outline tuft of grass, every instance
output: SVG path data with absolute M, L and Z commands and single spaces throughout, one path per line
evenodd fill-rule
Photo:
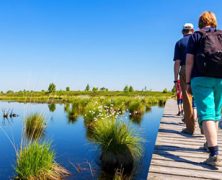
M 88 103 L 85 109 L 84 122 L 87 127 L 88 127 L 92 126 L 95 121 L 97 121 L 97 119 L 99 119 L 103 118 L 106 114 L 107 113 L 103 106 L 97 102 L 92 102 Z
M 38 113 L 33 113 L 35 114 L 32 114 L 26 117 L 25 122 L 25 131 L 27 138 L 32 140 L 33 138 L 34 140 L 40 138 L 43 134 L 45 130 L 46 125 L 44 116 L 43 115 Z
M 139 114 L 143 114 L 145 112 L 145 108 L 144 104 L 140 101 L 138 100 L 134 100 L 136 101 L 132 101 L 129 103 L 129 107 L 128 108 L 130 113 L 133 115 L 136 114 L 134 115 Z
M 56 179 L 60 179 L 64 176 L 70 174 L 67 170 L 55 163 L 55 156 L 54 152 L 50 150 L 50 145 L 51 144 L 47 143 L 40 144 L 36 141 L 21 149 L 20 150 L 17 154 L 16 169 L 17 177 L 15 178 L 20 179 L 34 180 L 41 179 L 50 179 L 54 180 Z
M 102 151 L 101 159 L 102 163 L 102 166 L 105 171 L 113 171 L 118 168 L 122 168 L 127 172 L 131 171 L 133 168 L 134 161 L 140 158 L 142 154 L 142 138 L 136 135 L 134 131 L 127 126 L 124 122 L 111 119 L 103 119 L 105 120 L 100 120 L 96 121 L 94 128 L 94 139 L 97 144 L 99 144 Z
M 160 99 L 158 103 L 159 108 L 160 107 L 164 107 L 166 102 L 166 99 Z

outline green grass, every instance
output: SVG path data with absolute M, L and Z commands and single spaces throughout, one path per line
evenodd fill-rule
M 35 114 L 32 114 L 26 117 L 25 122 L 25 133 L 28 139 L 33 140 L 40 138 L 44 133 L 44 132 L 46 125 L 45 119 L 43 115 L 38 113 L 33 113 Z
M 134 162 L 139 159 L 139 158 L 142 154 L 142 138 L 135 134 L 135 132 L 131 129 L 123 122 L 112 119 L 106 118 L 108 119 L 100 120 L 96 121 L 94 128 L 94 139 L 96 143 L 100 146 L 102 152 L 101 156 L 102 166 L 105 171 L 112 171 L 112 172 L 117 168 L 124 168 L 126 172 L 132 171 Z
M 85 125 L 88 126 L 92 126 L 94 122 L 98 119 L 99 119 L 103 118 L 106 114 L 106 110 L 104 108 L 102 104 L 97 101 L 93 102 L 93 101 L 89 103 L 88 103 L 85 109 L 84 120 Z
M 143 114 L 145 111 L 145 106 L 142 102 L 141 100 L 133 100 L 135 101 L 131 101 L 129 104 L 129 108 L 128 106 L 129 111 L 132 115 Z
M 46 143 L 40 144 L 36 142 L 32 142 L 34 143 L 30 144 L 22 149 L 17 153 L 16 170 L 17 175 L 17 179 L 37 180 L 38 179 L 58 179 L 62 177 L 64 175 L 69 175 L 68 171 L 61 167 L 57 164 L 55 162 L 55 156 L 54 152 L 50 150 L 50 144 Z
M 109 92 L 103 91 L 94 92 L 88 91 L 90 92 L 84 91 L 57 91 L 51 94 L 47 93 L 48 92 L 28 91 L 18 91 L 20 92 L 5 93 L 1 93 L 0 96 L 0 100 L 14 101 L 18 102 L 22 102 L 43 103 L 70 103 L 74 102 L 77 98 L 84 98 L 86 99 L 98 97 L 107 97 L 105 98 L 112 97 L 116 97 L 125 98 L 130 97 L 128 98 L 135 97 L 141 97 L 148 98 L 149 103 L 158 103 L 156 99 L 163 98 L 167 97 L 166 98 L 172 97 L 175 95 L 173 93 L 167 92 L 169 93 L 165 93 L 154 91 L 136 91 L 128 93 L 126 93 L 122 91 L 107 91 Z

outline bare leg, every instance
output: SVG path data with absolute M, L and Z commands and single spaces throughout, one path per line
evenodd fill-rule
M 218 131 L 219 121 L 216 121 L 215 125 L 216 127 L 216 131 L 218 135 Z
M 198 117 L 197 116 L 197 110 L 198 109 L 194 108 L 193 109 L 194 120 L 196 121 Z
M 204 134 L 206 138 L 208 146 L 208 147 L 212 147 L 217 146 L 217 130 L 215 121 L 203 121 L 203 128 Z

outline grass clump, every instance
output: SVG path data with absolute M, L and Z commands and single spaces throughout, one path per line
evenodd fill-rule
M 32 114 L 26 117 L 25 122 L 25 132 L 28 139 L 35 139 L 33 140 L 40 138 L 44 133 L 45 128 L 46 126 L 45 119 L 43 115 L 38 113 L 33 113 L 35 114 Z
M 143 103 L 138 100 L 134 100 L 136 101 L 132 101 L 129 103 L 129 107 L 128 108 L 130 113 L 134 115 L 135 114 L 143 114 L 145 111 L 145 107 Z
M 135 101 L 131 101 L 129 104 L 129 107 L 128 107 L 130 114 L 130 119 L 135 123 L 140 124 L 142 120 L 142 118 L 145 112 L 145 108 L 146 109 L 144 104 L 141 101 L 137 100 L 133 100 Z
M 88 103 L 85 109 L 84 122 L 87 127 L 89 127 L 93 126 L 93 123 L 99 119 L 105 118 L 103 117 L 106 116 L 106 111 L 102 105 L 97 102 L 91 102 L 89 103 Z
M 84 106 L 79 102 L 73 102 L 71 108 L 68 112 L 68 117 L 69 123 L 73 123 L 76 122 L 77 118 L 83 114 Z
M 102 168 L 106 171 L 111 173 L 115 172 L 115 169 L 124 169 L 124 173 L 125 171 L 127 173 L 132 171 L 135 160 L 136 160 L 141 156 L 142 152 L 142 148 L 141 144 L 142 140 L 139 136 L 135 135 L 134 131 L 131 129 L 123 122 L 111 119 L 106 119 L 104 120 L 98 120 L 95 125 L 94 130 L 94 138 L 95 142 L 99 144 L 102 151 L 101 158 Z
M 16 170 L 17 175 L 16 179 L 24 179 L 31 180 L 44 179 L 42 180 L 50 179 L 54 180 L 56 179 L 60 179 L 64 176 L 69 174 L 69 172 L 60 166 L 56 163 L 55 162 L 55 156 L 54 152 L 50 150 L 50 144 L 46 143 L 40 144 L 38 142 L 34 142 L 23 148 L 17 153 Z

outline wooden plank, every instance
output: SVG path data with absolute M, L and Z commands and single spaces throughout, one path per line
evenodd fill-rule
M 189 177 L 174 175 L 175 176 L 165 174 L 151 173 L 150 174 L 149 179 L 156 180 L 187 180 L 189 178 L 189 180 L 201 180 L 198 178 L 193 178 Z M 212 179 L 206 178 L 203 179 L 206 180 L 210 180 Z
M 192 163 L 181 162 L 169 160 L 162 158 L 155 158 L 155 161 L 150 164 L 155 165 L 170 167 L 180 168 L 193 170 L 208 171 L 209 171 L 216 169 L 203 164 L 198 163 L 200 162 Z M 213 172 L 219 176 L 221 176 L 221 173 L 218 171 Z
M 186 177 L 192 177 L 202 179 L 206 178 L 214 180 L 221 180 L 222 176 L 221 178 L 222 174 L 220 173 L 215 173 L 215 171 L 205 171 L 193 170 L 182 168 L 172 167 L 168 167 L 157 165 L 152 165 L 150 171 L 151 172 L 155 173 L 159 173 L 159 172 L 161 168 L 161 173 L 171 175 L 178 175 Z
M 186 126 L 181 123 L 181 117 L 176 116 L 177 108 L 176 101 L 172 100 L 167 101 L 161 121 L 155 148 L 152 159 L 147 179 L 152 180 L 175 180 L 183 180 L 187 179 L 191 180 L 204 179 L 213 179 L 217 180 L 222 179 L 222 168 L 217 169 L 203 164 L 203 161 L 208 158 L 208 154 L 203 148 L 203 143 L 206 141 L 203 135 L 200 134 L 200 130 L 197 124 L 196 127 L 195 134 L 192 136 L 180 134 L 181 130 Z M 222 139 L 222 130 L 219 128 L 218 139 Z M 220 152 L 222 155 L 222 143 L 220 140 L 218 144 L 220 147 Z

